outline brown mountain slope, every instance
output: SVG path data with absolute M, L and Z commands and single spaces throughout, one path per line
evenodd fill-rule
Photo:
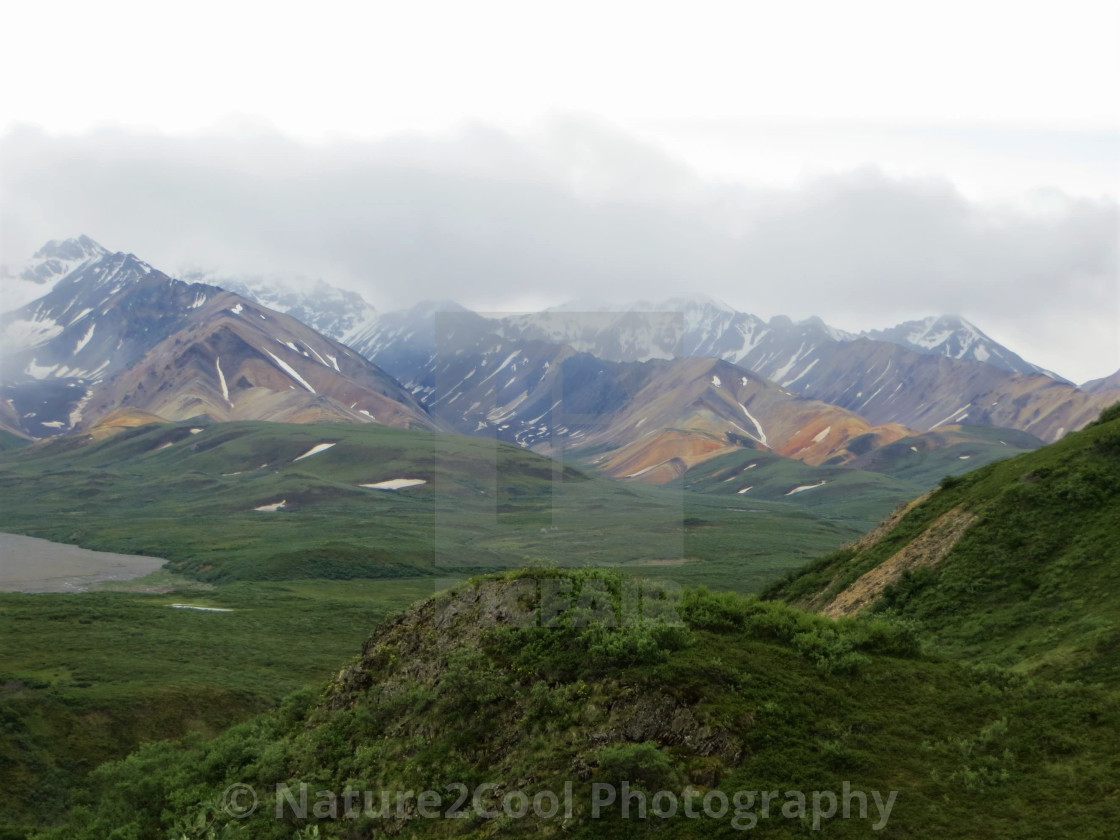
M 1038 374 L 1013 374 L 990 365 L 915 353 L 892 344 L 862 339 L 832 346 L 828 352 L 806 357 L 805 375 L 787 386 L 793 390 L 853 410 L 873 423 L 900 423 L 926 431 L 948 424 L 962 423 L 1019 429 L 1051 442 L 1093 420 L 1110 401 L 1106 395 L 1089 394 L 1075 387 Z M 798 375 L 796 367 L 789 375 Z
M 1095 394 L 1107 394 L 1110 401 L 1115 401 L 1120 400 L 1120 369 L 1118 371 L 1106 377 L 1086 382 L 1081 385 L 1080 389 L 1088 393 Z
M 876 427 L 852 412 L 822 402 L 797 397 L 765 379 L 729 363 L 715 359 L 689 358 L 655 363 L 658 369 L 621 409 L 579 443 L 579 449 L 608 450 L 596 460 L 608 474 L 657 482 L 668 480 L 700 462 L 741 447 L 765 449 L 812 464 L 843 463 L 855 457 L 846 447 L 853 439 L 871 434 L 879 446 L 913 433 L 900 425 Z
M 121 406 L 142 410 L 173 421 L 204 415 L 215 420 L 261 419 L 288 422 L 376 422 L 403 427 L 433 428 L 437 425 L 428 414 L 394 379 L 355 353 L 292 318 L 257 305 L 229 292 L 217 292 L 191 313 L 190 324 L 151 348 L 135 364 L 98 386 L 83 413 L 85 429 L 96 424 L 98 420 Z

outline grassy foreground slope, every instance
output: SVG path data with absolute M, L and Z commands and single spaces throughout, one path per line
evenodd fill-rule
M 146 745 L 126 760 L 95 771 L 89 791 L 63 827 L 36 836 L 53 840 L 136 838 L 295 840 L 381 836 L 444 837 L 702 838 L 743 836 L 795 837 L 819 827 L 827 837 L 902 836 L 920 838 L 1111 838 L 1120 812 L 1116 786 L 1120 717 L 1114 693 L 1102 687 L 1042 683 L 993 667 L 974 667 L 922 655 L 913 628 L 882 620 L 826 619 L 774 602 L 689 589 L 675 605 L 682 621 L 670 621 L 660 594 L 645 588 L 639 615 L 626 582 L 601 572 L 544 572 L 477 581 L 417 605 L 382 625 L 355 659 L 323 690 L 293 695 L 279 710 L 233 728 L 216 739 Z M 626 782 L 650 795 L 665 790 L 679 797 L 674 816 L 622 816 L 620 801 L 593 817 L 593 786 Z M 547 800 L 522 818 L 502 810 L 503 795 L 562 790 L 572 784 L 572 812 L 548 816 Z M 262 806 L 247 818 L 232 817 L 222 793 L 235 783 L 253 787 Z M 822 792 L 842 793 L 845 784 L 869 797 L 866 819 L 855 804 L 846 820 Z M 442 818 L 460 793 L 486 783 L 476 808 L 468 799 L 461 818 Z M 681 803 L 694 790 L 694 813 L 705 795 L 714 804 L 709 814 L 690 818 Z M 416 794 L 429 789 L 443 794 L 440 804 L 421 813 Z M 345 790 L 374 792 L 369 814 L 360 795 L 348 813 Z M 307 811 L 296 811 L 301 783 L 309 790 Z M 389 812 L 380 814 L 382 790 L 391 792 Z M 734 805 L 717 816 L 720 792 Z M 398 810 L 396 792 L 413 791 Z M 762 806 L 761 791 L 773 791 L 771 805 Z
M 772 587 L 767 596 L 835 615 L 871 612 L 918 621 L 946 653 L 959 658 L 1007 665 L 1059 677 L 1120 683 L 1120 406 L 1113 406 L 1092 425 L 1042 449 L 943 482 L 941 488 L 857 546 L 832 554 Z
M 0 456 L 0 529 L 98 548 L 168 557 L 172 568 L 123 591 L 46 596 L 0 593 L 0 789 L 16 796 L 0 814 L 0 837 L 15 836 L 70 802 L 70 792 L 96 764 L 125 755 L 142 742 L 195 732 L 208 736 L 277 703 L 284 693 L 323 680 L 385 614 L 435 590 L 440 580 L 477 569 L 534 563 L 618 565 L 638 574 L 754 591 L 809 557 L 848 541 L 908 491 L 885 483 L 883 495 L 825 517 L 795 497 L 793 502 L 712 498 L 678 488 L 627 486 L 567 469 L 518 448 L 470 438 L 407 432 L 375 426 L 293 426 L 263 423 L 195 424 L 187 422 L 130 428 L 100 442 L 65 437 Z M 424 479 L 428 483 L 395 493 L 358 486 L 401 477 Z M 217 613 L 170 609 L 180 602 L 234 611 Z M 295 460 L 325 441 L 336 445 L 307 458 Z M 253 509 L 283 500 L 287 507 L 274 513 Z M 219 585 L 199 587 L 183 574 Z
M 200 424 L 152 424 L 129 429 L 98 443 L 71 437 L 0 455 L 0 529 L 100 549 L 168 558 L 173 571 L 206 581 L 436 577 L 538 564 L 569 566 L 641 564 L 655 570 L 671 563 L 675 578 L 746 591 L 755 590 L 810 558 L 851 540 L 915 490 L 915 486 L 874 474 L 874 492 L 829 512 L 818 508 L 808 493 L 757 499 L 692 492 L 679 486 L 646 487 L 594 476 L 511 445 L 464 436 L 399 430 L 373 425 Z M 422 480 L 426 483 L 391 492 L 361 486 L 401 478 Z M 318 445 L 334 445 L 302 459 Z
M 42 840 L 169 837 L 176 840 L 362 838 L 384 834 L 417 837 L 668 837 L 799 836 L 817 827 L 831 837 L 903 836 L 921 838 L 1112 838 L 1120 816 L 1120 690 L 1116 638 L 1120 414 L 1118 408 L 1087 429 L 1044 449 L 953 479 L 893 517 L 854 547 L 826 557 L 771 590 L 827 616 L 778 601 L 674 588 L 601 570 L 529 569 L 461 584 L 382 623 L 356 658 L 322 688 L 296 692 L 279 707 L 217 736 L 143 745 L 128 758 L 95 769 L 56 828 L 43 825 Z M 594 786 L 626 782 L 652 796 L 657 790 L 740 803 L 721 815 L 623 816 L 618 802 L 593 817 Z M 503 815 L 500 800 L 506 793 L 560 791 L 572 783 L 571 815 Z M 489 784 L 461 819 L 424 818 L 415 793 L 439 790 L 443 814 L 455 798 L 447 786 Z M 866 819 L 829 813 L 829 797 L 845 785 L 879 799 Z M 380 811 L 379 792 L 415 792 L 387 813 L 346 813 L 346 790 L 371 791 L 373 812 Z M 247 818 L 232 815 L 222 794 L 233 783 L 253 786 L 262 807 Z M 301 783 L 319 806 L 301 814 L 279 790 L 298 798 Z
M 72 595 L 0 594 L 0 788 L 5 798 L 0 809 L 0 838 L 22 837 L 70 806 L 73 789 L 96 765 L 123 756 L 145 741 L 180 737 L 191 732 L 208 738 L 264 710 L 274 708 L 284 696 L 305 685 L 323 682 L 386 614 L 434 591 L 431 579 L 391 581 L 305 582 L 234 584 L 216 589 L 194 587 L 159 591 L 92 592 Z M 231 610 L 225 613 L 172 609 L 175 602 Z

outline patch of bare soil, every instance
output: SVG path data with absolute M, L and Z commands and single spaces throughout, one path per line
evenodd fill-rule
M 899 523 L 904 516 L 917 506 L 929 498 L 933 491 L 931 491 L 909 502 L 904 503 L 895 508 L 883 521 L 848 546 L 858 552 L 863 551 L 873 546 L 893 530 Z
M 848 616 L 856 614 L 879 599 L 886 587 L 898 581 L 907 570 L 934 566 L 942 561 L 975 519 L 975 515 L 958 507 L 946 513 L 933 522 L 928 529 L 883 563 L 867 572 L 835 597 L 821 612 L 831 617 Z

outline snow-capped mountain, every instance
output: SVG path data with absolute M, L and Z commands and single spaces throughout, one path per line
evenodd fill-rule
M 1085 393 L 1074 386 L 1042 374 L 1017 374 L 983 363 L 918 352 L 894 343 L 863 338 L 812 348 L 783 375 L 782 384 L 790 390 L 852 410 L 876 424 L 901 423 L 924 432 L 948 425 L 965 424 L 1010 428 L 1025 431 L 1045 441 L 1053 441 L 1095 419 L 1106 401 L 1099 395 Z
M 71 240 L 49 246 L 58 253 L 75 253 L 80 245 L 88 255 L 63 277 L 52 279 L 46 295 L 0 317 L 4 353 L 0 370 L 1 397 L 20 420 L 23 431 L 39 437 L 87 426 L 123 406 L 169 419 L 184 419 L 204 414 L 214 419 L 267 419 L 301 423 L 316 420 L 387 423 L 392 425 L 434 427 L 429 415 L 395 380 L 358 354 L 291 317 L 214 286 L 175 280 L 128 253 L 112 253 L 89 240 Z
M 855 413 L 798 396 L 750 372 L 722 360 L 690 356 L 642 361 L 613 362 L 578 350 L 565 343 L 505 334 L 508 325 L 448 304 L 424 304 L 406 312 L 383 315 L 363 346 L 386 369 L 395 373 L 434 415 L 462 433 L 486 435 L 544 453 L 596 451 L 598 465 L 611 475 L 666 481 L 703 460 L 743 447 L 765 449 L 816 464 L 829 460 L 839 464 L 856 455 L 847 451 L 847 443 L 862 436 L 867 446 L 884 444 L 911 432 L 903 427 L 876 428 Z
M 963 319 L 947 316 L 902 324 L 889 330 L 859 335 L 832 328 L 817 317 L 798 322 L 779 315 L 767 321 L 705 298 L 687 298 L 581 315 L 570 307 L 502 319 L 503 336 L 546 337 L 564 341 L 604 359 L 623 360 L 694 355 L 721 358 L 760 375 L 801 396 L 828 402 L 855 412 L 876 424 L 902 424 L 922 431 L 961 422 L 1021 429 L 1049 441 L 1092 420 L 1106 401 L 1102 395 L 1088 395 L 1057 375 L 1029 363 Z
M 811 362 L 840 345 L 863 338 L 895 344 L 916 353 L 985 364 L 1011 373 L 1040 374 L 1064 383 L 1061 377 L 1027 361 L 994 340 L 965 319 L 954 316 L 936 316 L 858 334 L 840 330 L 815 317 L 797 322 L 781 315 L 766 320 L 710 298 L 697 296 L 617 305 L 570 303 L 540 312 L 489 318 L 495 331 L 511 340 L 532 340 L 559 343 L 606 360 L 624 362 L 697 356 L 722 359 L 766 376 L 786 388 L 808 375 Z M 226 278 L 211 281 L 291 315 L 358 350 L 369 358 L 380 357 L 386 345 L 406 338 L 396 325 L 403 322 L 396 312 L 380 317 L 358 296 L 320 283 L 307 289 L 265 278 L 242 281 Z M 463 308 L 450 303 L 443 308 Z
M 905 322 L 888 329 L 865 331 L 862 335 L 875 340 L 886 341 L 904 346 L 917 352 L 943 356 L 953 359 L 978 361 L 1013 373 L 1042 374 L 1061 381 L 1066 381 L 1057 375 L 1027 361 L 989 337 L 977 327 L 961 317 L 944 315 L 937 317 L 933 316 L 918 320 Z
M 815 317 L 798 323 L 779 315 L 766 321 L 710 300 L 683 299 L 583 313 L 572 305 L 538 313 L 487 319 L 472 312 L 457 320 L 456 330 L 468 329 L 508 352 L 530 344 L 564 346 L 608 362 L 626 362 L 693 357 L 719 358 L 761 376 L 799 397 L 823 401 L 859 414 L 874 425 L 897 424 L 924 431 L 958 423 L 1016 428 L 1050 441 L 1093 420 L 1105 400 L 1041 372 L 1018 373 L 969 357 L 953 360 L 948 354 L 966 347 L 961 337 L 931 341 L 945 331 L 927 331 L 931 346 L 915 348 L 836 330 Z M 442 392 L 434 385 L 435 373 L 456 371 L 469 351 L 435 339 L 449 328 L 437 329 L 428 308 L 421 306 L 407 312 L 383 314 L 352 346 L 414 389 L 426 401 Z M 967 349 L 978 351 L 983 334 L 971 327 L 965 329 L 973 338 Z M 467 311 L 444 304 L 443 310 Z
M 585 312 L 573 305 L 533 314 L 487 318 L 453 304 L 427 304 L 379 315 L 359 296 L 322 285 L 279 284 L 273 279 L 221 280 L 253 295 L 254 299 L 212 285 L 173 279 L 130 254 L 111 252 L 85 237 L 45 245 L 19 281 L 45 294 L 0 319 L 5 348 L 0 386 L 6 424 L 16 417 L 23 432 L 43 436 L 83 427 L 121 408 L 173 420 L 205 415 L 213 419 L 328 420 L 445 428 L 486 435 L 543 451 L 595 448 L 605 470 L 625 476 L 647 469 L 661 478 L 729 446 L 760 447 L 815 463 L 842 463 L 856 455 L 846 447 L 858 437 L 861 454 L 906 434 L 969 424 L 1019 428 L 1050 441 L 1091 420 L 1107 400 L 1034 370 L 1014 372 L 1006 366 L 1025 363 L 966 322 L 942 318 L 900 326 L 875 339 L 840 331 L 815 318 L 798 322 L 779 316 L 766 321 L 713 300 L 689 298 Z
M 100 379 L 122 370 L 170 333 L 185 325 L 192 307 L 197 308 L 210 292 L 171 279 L 130 254 L 101 250 L 97 256 L 84 260 L 67 274 L 52 281 L 48 291 L 39 298 L 0 317 L 0 326 L 6 350 L 0 370 L 5 380 L 60 378 Z
M 934 316 L 881 330 L 872 330 L 857 334 L 834 328 L 816 316 L 797 323 L 781 315 L 767 321 L 708 298 L 692 297 L 581 312 L 574 305 L 503 319 L 507 334 L 564 342 L 584 352 L 619 361 L 696 356 L 719 358 L 761 373 L 782 384 L 800 359 L 808 357 L 816 347 L 855 340 L 862 337 L 897 344 L 919 353 L 984 363 L 1013 373 L 1040 374 L 1065 382 L 1060 376 L 1028 362 L 995 341 L 965 319 L 955 316 Z
M 578 350 L 615 361 L 640 361 L 656 358 L 676 358 L 691 356 L 717 358 L 750 368 L 805 351 L 807 342 L 851 340 L 855 336 L 828 326 L 816 317 L 797 324 L 781 315 L 767 322 L 754 315 L 738 311 L 709 297 L 672 298 L 658 303 L 639 302 L 622 307 L 581 311 L 576 306 L 567 305 L 542 312 L 502 318 L 503 334 L 563 342 Z
M 494 323 L 451 301 L 421 302 L 408 310 L 382 313 L 346 341 L 348 345 L 370 360 L 379 359 L 375 363 L 398 378 L 406 387 L 413 388 L 424 379 L 424 371 L 437 354 L 441 345 L 445 348 L 453 343 L 459 346 L 469 341 L 472 336 L 493 336 Z
M 212 271 L 190 270 L 181 273 L 180 277 L 188 282 L 203 283 L 220 287 L 240 295 L 270 309 L 287 314 L 330 338 L 347 343 L 376 320 L 377 312 L 359 293 L 338 288 L 320 279 L 293 278 L 255 275 L 229 275 Z
M 0 285 L 2 292 L 0 299 L 0 311 L 9 311 L 20 308 L 27 303 L 48 293 L 59 280 L 70 274 L 85 263 L 103 256 L 108 252 L 88 236 L 83 235 L 74 239 L 50 241 L 40 248 L 26 264 L 14 268 L 6 266 L 0 271 Z

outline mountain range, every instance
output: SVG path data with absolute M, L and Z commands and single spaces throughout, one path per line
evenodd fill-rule
M 739 449 L 770 451 L 811 464 L 885 463 L 870 453 L 907 438 L 914 453 L 969 434 L 976 427 L 1013 429 L 1050 442 L 1091 421 L 1117 395 L 1118 375 L 1078 387 L 1012 353 L 964 319 L 941 316 L 856 335 L 813 319 L 761 318 L 700 297 L 587 311 L 578 304 L 522 315 L 481 315 L 453 303 L 425 303 L 404 311 L 379 313 L 358 295 L 323 283 L 192 271 L 177 280 L 127 253 L 110 251 L 86 236 L 47 243 L 7 284 L 21 305 L 0 317 L 6 351 L 0 367 L 0 428 L 33 437 L 87 430 L 110 415 L 149 418 L 263 419 L 285 422 L 379 422 L 489 436 L 548 454 L 566 452 L 619 478 L 664 483 L 705 461 Z M 1007 445 L 981 435 L 984 446 Z
M 350 349 L 314 331 L 300 321 L 214 286 L 173 279 L 128 253 L 113 253 L 85 239 L 49 244 L 39 252 L 39 265 L 51 266 L 41 284 L 47 293 L 0 318 L 6 348 L 2 365 L 6 423 L 33 437 L 84 429 L 115 410 L 137 410 L 169 420 L 205 416 L 213 420 L 264 419 L 292 422 L 382 422 L 390 425 L 434 427 L 427 411 L 389 375 Z
M 1021 359 L 963 319 L 948 316 L 900 325 L 890 330 L 856 335 L 837 330 L 816 318 L 797 323 L 780 316 L 767 322 L 708 300 L 669 300 L 648 309 L 632 307 L 621 313 L 589 314 L 555 311 L 503 319 L 507 335 L 559 340 L 603 358 L 621 360 L 690 355 L 722 358 L 761 375 L 802 396 L 822 400 L 856 412 L 875 424 L 900 423 L 923 431 L 968 419 L 974 424 L 1019 428 L 1045 440 L 1054 440 L 1094 418 L 1102 403 L 1065 381 Z M 356 345 L 369 358 L 379 357 L 375 347 Z

